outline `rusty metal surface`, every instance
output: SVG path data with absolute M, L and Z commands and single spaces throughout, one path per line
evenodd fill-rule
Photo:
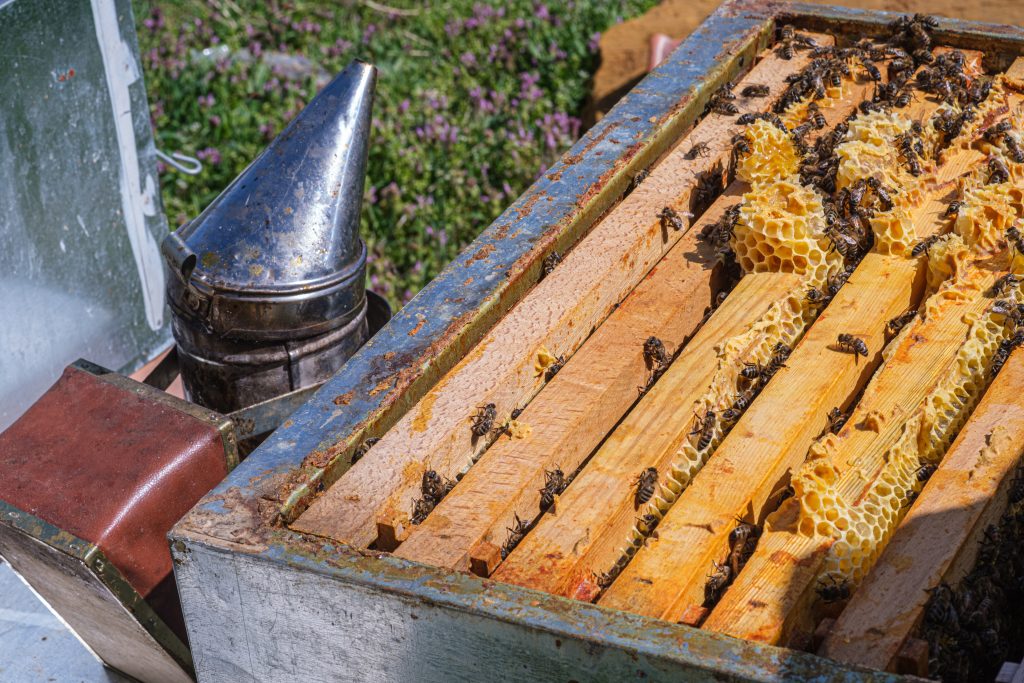
M 318 485 L 339 474 L 329 463 L 364 438 L 384 433 L 535 281 L 542 256 L 573 242 L 620 194 L 631 173 L 646 165 L 684 131 L 733 59 L 769 34 L 777 18 L 858 38 L 879 29 L 896 15 L 826 7 L 744 0 L 723 4 L 659 69 L 650 75 L 387 326 L 279 430 L 171 532 L 190 632 L 210 635 L 193 643 L 201 680 L 230 680 L 217 674 L 235 667 L 259 677 L 243 656 L 272 657 L 294 675 L 305 671 L 296 661 L 316 660 L 321 666 L 319 680 L 360 678 L 359 672 L 332 668 L 342 647 L 281 638 L 277 616 L 284 612 L 301 615 L 287 621 L 300 623 L 310 605 L 328 603 L 347 609 L 354 605 L 371 614 L 397 606 L 425 607 L 430 616 L 423 625 L 403 607 L 394 613 L 400 645 L 390 657 L 431 656 L 429 630 L 471 621 L 543 661 L 548 636 L 582 642 L 596 658 L 625 653 L 636 661 L 635 675 L 762 680 L 887 680 L 889 675 L 853 670 L 815 656 L 731 639 L 672 624 L 409 562 L 386 555 L 333 546 L 292 532 L 280 524 Z M 957 45 L 1024 52 L 1022 30 L 943 19 L 939 34 Z M 231 597 L 215 610 L 208 610 L 206 581 L 235 581 Z M 373 628 L 356 620 L 337 633 L 333 622 L 323 624 L 330 637 L 374 639 Z M 587 664 L 564 649 L 540 677 L 560 675 L 559 656 L 584 671 Z M 259 586 L 279 579 L 289 586 L 260 605 Z M 245 642 L 248 652 L 223 654 L 217 644 Z M 468 629 L 453 637 L 473 639 Z

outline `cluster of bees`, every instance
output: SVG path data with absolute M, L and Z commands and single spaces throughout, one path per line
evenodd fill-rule
M 990 372 L 993 377 L 997 375 L 1014 349 L 1024 345 L 1024 305 L 1011 299 L 997 299 L 991 306 L 992 312 L 1005 317 L 1006 322 L 1014 326 L 1014 333 L 1001 341 L 994 355 L 990 368 Z M 1012 291 L 1016 292 L 1024 278 L 1009 272 L 997 280 L 990 292 L 991 296 L 998 297 Z M 1022 240 L 1019 230 L 1012 226 L 1008 230 L 1008 241 L 1013 245 Z
M 1024 640 L 1024 623 L 1019 618 L 1019 606 L 1024 604 L 1024 554 L 1018 550 L 1024 541 L 1024 471 L 1019 468 L 1009 488 L 1009 506 L 999 522 L 986 528 L 980 545 L 974 569 L 954 587 L 943 583 L 931 590 L 920 633 L 930 644 L 929 672 L 931 677 L 945 680 L 990 681 L 994 679 L 1000 664 L 1014 652 L 1010 650 Z
M 422 475 L 421 486 L 422 497 L 414 502 L 413 512 L 411 520 L 414 525 L 422 523 L 439 502 L 454 488 L 456 482 L 442 477 L 434 470 L 428 470 Z
M 723 563 L 713 562 L 713 570 L 708 576 L 704 588 L 704 607 L 713 607 L 720 599 L 725 590 L 740 572 L 756 549 L 760 535 L 760 531 L 756 526 L 740 521 L 730 533 L 728 555 Z

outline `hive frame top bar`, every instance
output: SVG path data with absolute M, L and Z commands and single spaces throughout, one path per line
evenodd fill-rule
M 363 553 L 311 541 L 278 523 L 299 512 L 326 472 L 328 481 L 340 474 L 323 468 L 333 456 L 344 455 L 365 437 L 382 435 L 535 284 L 544 255 L 572 245 L 607 208 L 620 198 L 631 176 L 668 149 L 700 114 L 711 92 L 742 69 L 768 42 L 777 22 L 856 38 L 879 34 L 900 14 L 815 5 L 734 0 L 721 5 L 661 66 L 649 75 L 486 230 L 274 434 L 178 524 L 171 534 L 176 559 L 193 565 L 177 574 L 187 615 L 190 601 L 199 599 L 192 579 L 235 552 L 277 569 L 308 571 L 360 590 L 389 593 L 570 638 L 581 638 L 609 650 L 625 650 L 686 667 L 760 679 L 784 676 L 800 679 L 851 671 L 821 658 L 726 638 L 512 586 L 506 586 L 373 553 Z M 1024 52 L 1024 29 L 940 18 L 935 36 L 937 43 L 1000 53 L 1007 61 Z M 193 648 L 216 647 L 193 637 Z

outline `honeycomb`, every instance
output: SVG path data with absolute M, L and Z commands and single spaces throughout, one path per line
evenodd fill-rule
M 875 251 L 887 255 L 907 255 L 918 240 L 911 214 L 923 202 L 925 176 L 915 177 L 906 170 L 893 150 L 896 146 L 896 138 L 912 130 L 913 121 L 898 113 L 871 112 L 852 121 L 845 141 L 835 149 L 840 161 L 837 176 L 837 188 L 849 188 L 859 181 L 873 178 L 879 180 L 889 191 L 893 204 L 891 209 L 877 211 L 870 221 L 875 237 Z
M 752 189 L 744 195 L 732 242 L 737 261 L 744 272 L 792 272 L 806 275 L 815 283 L 823 283 L 830 274 L 835 274 L 841 266 L 841 259 L 836 252 L 829 253 L 830 243 L 825 234 L 826 223 L 821 198 L 813 189 L 800 185 L 797 177 L 791 176 L 787 178 L 752 184 Z
M 794 492 L 801 504 L 800 533 L 833 538 L 821 575 L 822 580 L 856 585 L 873 565 L 923 485 L 918 476 L 922 466 L 939 462 L 991 380 L 989 369 L 1000 343 L 1013 333 L 1014 323 L 990 307 L 970 323 L 966 338 L 933 389 L 902 424 L 895 441 L 882 456 L 882 468 L 872 479 L 867 491 L 854 500 L 847 500 L 840 491 L 840 475 L 833 463 L 837 455 L 837 439 L 830 434 L 814 445 L 803 467 L 793 479 Z M 968 277 L 977 262 L 993 265 L 992 254 L 1005 247 L 1003 231 L 1021 215 L 1009 197 L 1009 184 L 984 185 L 969 181 L 962 189 L 963 206 L 952 232 L 929 249 L 928 280 L 933 293 L 926 302 L 925 317 L 932 317 L 947 300 L 981 297 L 977 277 Z M 995 258 L 997 267 L 1010 260 L 1002 256 Z M 865 474 L 854 470 L 849 476 L 864 478 Z M 1011 292 L 1009 299 L 1016 302 L 1020 292 Z M 869 423 L 872 417 L 869 413 L 862 422 Z
M 736 167 L 736 177 L 752 186 L 759 186 L 779 178 L 791 178 L 799 172 L 800 158 L 792 139 L 788 134 L 769 122 L 760 119 L 746 127 L 743 133 L 751 151 L 738 160 Z

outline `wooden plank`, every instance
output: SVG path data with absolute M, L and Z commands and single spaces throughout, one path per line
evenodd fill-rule
M 868 254 L 854 275 L 806 334 L 789 359 L 725 439 L 711 459 L 658 525 L 658 538 L 639 552 L 598 601 L 601 605 L 676 621 L 689 606 L 702 603 L 705 578 L 714 561 L 721 561 L 728 549 L 728 536 L 739 518 L 760 523 L 778 501 L 777 493 L 785 486 L 788 471 L 802 463 L 811 444 L 827 427 L 827 410 L 843 405 L 865 385 L 881 361 L 885 321 L 917 305 L 923 293 L 923 271 L 908 259 Z M 855 334 L 864 339 L 872 353 L 868 358 L 836 353 L 832 348 L 840 331 Z
M 675 621 L 690 605 L 702 603 L 705 578 L 713 561 L 720 561 L 727 551 L 729 533 L 740 518 L 759 523 L 778 501 L 777 493 L 785 486 L 789 471 L 802 463 L 812 442 L 826 429 L 828 409 L 845 405 L 862 390 L 882 360 L 886 321 L 919 305 L 924 293 L 924 261 L 870 253 L 794 350 L 788 361 L 724 440 L 710 461 L 658 525 L 658 539 L 642 549 L 600 599 L 598 604 Z M 948 228 L 949 220 L 943 217 L 950 187 L 976 156 L 973 152 L 957 156 L 944 168 L 951 178 L 938 187 L 914 218 L 921 238 Z M 835 352 L 833 347 L 839 333 L 852 333 L 864 339 L 872 354 L 865 359 Z
M 895 349 L 871 380 L 849 421 L 839 434 L 827 436 L 837 445 L 826 460 L 839 472 L 836 487 L 842 500 L 857 501 L 868 488 L 884 465 L 886 452 L 897 439 L 903 424 L 911 417 L 948 369 L 954 365 L 956 353 L 965 339 L 970 320 L 982 312 L 991 302 L 983 293 L 999 274 L 975 269 L 968 273 L 965 292 L 973 294 L 937 309 L 931 318 L 916 323 L 909 333 L 897 340 Z M 763 537 L 754 555 L 704 624 L 705 629 L 769 643 L 784 643 L 796 631 L 813 630 L 816 615 L 809 614 L 815 596 L 816 582 L 832 539 L 816 535 L 806 536 L 788 526 L 767 543 Z
M 673 356 L 698 324 L 714 298 L 714 276 L 708 274 L 718 259 L 712 248 L 695 238 L 704 224 L 717 221 L 725 210 L 738 202 L 745 188 L 739 183 L 719 199 L 595 333 L 524 410 L 516 421 L 529 427 L 523 438 L 498 440 L 421 524 L 414 527 L 395 555 L 434 566 L 473 571 L 487 577 L 501 560 L 499 549 L 516 519 L 532 520 L 539 512 L 540 491 L 545 484 L 545 471 L 559 469 L 570 476 L 637 400 L 637 389 L 645 384 L 652 373 L 643 356 L 643 343 L 651 334 L 660 338 Z
M 736 117 L 709 114 L 652 171 L 649 177 L 597 224 L 552 273 L 546 277 L 492 329 L 490 333 L 337 482 L 326 491 L 292 526 L 297 530 L 365 547 L 375 540 L 377 519 L 387 510 L 409 514 L 424 470 L 433 469 L 450 479 L 463 470 L 485 449 L 487 439 L 473 439 L 469 421 L 478 406 L 494 403 L 500 420 L 525 403 L 543 386 L 543 374 L 536 371 L 537 356 L 543 348 L 569 357 L 682 235 L 677 231 L 663 229 L 656 214 L 666 205 L 682 211 L 689 207 L 696 174 L 728 163 Z M 801 53 L 789 62 L 770 54 L 753 67 L 737 88 L 756 83 L 770 84 L 773 96 L 762 100 L 738 101 L 744 109 L 763 110 L 782 92 L 785 78 L 809 63 L 808 53 Z M 708 143 L 709 155 L 690 160 L 685 157 L 695 142 Z M 817 41 L 832 44 L 829 36 L 816 36 Z
M 656 467 L 663 475 L 690 431 L 690 414 L 696 401 L 707 392 L 714 374 L 708 374 L 708 364 L 717 369 L 716 354 L 703 358 L 706 352 L 692 349 L 699 342 L 695 339 L 670 370 L 670 374 L 682 371 L 700 381 L 689 385 L 689 393 L 660 393 L 647 397 L 633 412 L 654 415 L 654 421 L 645 416 L 627 418 L 608 439 L 571 489 L 572 498 L 563 498 L 564 508 L 572 508 L 565 517 L 569 522 L 556 525 L 545 519 L 514 552 L 509 564 L 494 577 L 583 599 L 593 599 L 597 593 L 596 577 L 608 571 L 619 559 L 627 542 L 627 535 L 636 523 L 637 513 L 630 496 L 625 495 L 609 509 L 608 478 L 617 480 L 615 486 L 627 490 L 642 467 Z M 822 111 L 831 124 L 846 118 L 872 86 L 855 82 L 844 82 L 842 97 Z M 637 460 L 637 454 L 646 454 L 646 463 L 636 471 L 610 473 L 615 467 L 598 463 Z M 781 283 L 775 290 L 775 300 L 782 300 L 791 289 Z M 668 430 L 657 422 L 671 415 L 674 421 Z M 548 544 L 559 550 L 547 552 Z M 735 291 L 730 298 L 743 296 Z
M 882 360 L 881 351 L 886 341 L 884 331 L 887 320 L 919 305 L 924 292 L 924 262 L 874 253 L 867 255 L 850 280 L 801 341 L 786 364 L 718 448 L 715 455 L 658 525 L 658 538 L 643 548 L 600 599 L 599 604 L 675 621 L 692 606 L 703 603 L 703 588 L 709 568 L 727 554 L 729 533 L 741 517 L 759 524 L 776 503 L 791 470 L 801 464 L 810 445 L 827 427 L 827 410 L 846 404 L 862 390 Z M 922 206 L 912 213 L 916 229 L 921 238 L 945 230 L 951 222 L 942 216 L 958 177 L 978 159 L 977 152 L 964 150 L 943 167 Z M 863 338 L 873 353 L 865 359 L 836 354 L 833 347 L 839 333 L 851 333 Z M 904 112 L 910 118 L 926 118 L 937 106 L 935 102 L 920 101 Z
M 610 526 L 632 525 L 636 518 L 632 493 L 637 475 L 648 466 L 663 472 L 690 430 L 692 398 L 705 393 L 718 367 L 717 345 L 743 331 L 772 304 L 799 285 L 803 276 L 786 273 L 757 273 L 745 276 L 654 386 L 616 428 L 561 498 L 558 516 L 545 516 L 492 576 L 497 580 L 568 595 L 577 595 L 577 589 L 592 591 L 594 570 L 582 561 L 586 551 L 597 539 L 598 530 Z
M 1024 403 L 1020 394 L 1024 383 L 1024 353 L 1013 353 L 952 445 L 937 471 L 933 474 L 876 565 L 858 589 L 821 648 L 821 653 L 835 660 L 883 670 L 895 670 L 902 646 L 918 626 L 929 596 L 926 591 L 942 582 L 955 583 L 974 565 L 979 544 L 988 525 L 998 522 L 1006 507 L 1008 488 L 1024 451 Z

